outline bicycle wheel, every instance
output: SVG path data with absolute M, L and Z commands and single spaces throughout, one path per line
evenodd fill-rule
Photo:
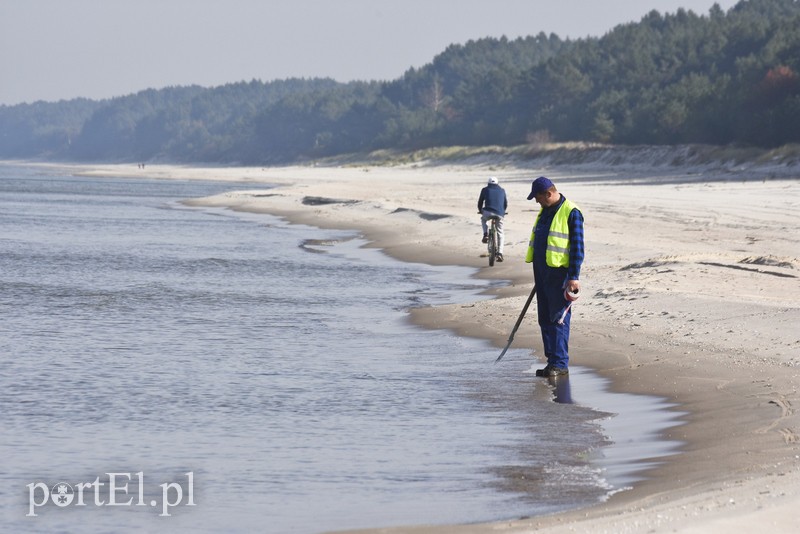
M 497 253 L 497 235 L 496 228 L 493 222 L 489 231 L 488 251 L 489 255 L 489 267 L 494 265 Z

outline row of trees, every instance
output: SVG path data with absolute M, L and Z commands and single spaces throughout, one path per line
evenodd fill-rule
M 682 10 L 666 15 L 653 10 L 639 22 L 620 25 L 602 37 L 571 41 L 544 34 L 514 40 L 488 38 L 448 47 L 430 63 L 393 81 L 339 83 L 329 79 L 300 79 L 242 82 L 213 88 L 179 87 L 147 91 L 105 101 L 76 100 L 0 107 L 0 157 L 44 157 L 85 160 L 165 160 L 207 162 L 271 163 L 386 148 L 412 149 L 448 145 L 520 145 L 535 139 L 598 141 L 623 144 L 738 143 L 770 147 L 800 141 L 800 3 L 796 0 L 742 0 L 726 13 L 716 4 L 705 16 Z

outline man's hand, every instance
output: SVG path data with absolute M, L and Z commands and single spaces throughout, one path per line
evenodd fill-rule
M 578 293 L 580 290 L 580 282 L 577 280 L 568 280 L 566 285 L 566 289 L 571 293 Z

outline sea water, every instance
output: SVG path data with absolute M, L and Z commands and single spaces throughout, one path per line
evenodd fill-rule
M 227 182 L 78 177 L 55 168 L 0 165 L 0 525 L 17 532 L 109 532 L 130 531 L 311 533 L 337 529 L 412 524 L 466 523 L 536 515 L 595 503 L 620 486 L 595 459 L 610 441 L 600 422 L 604 416 L 590 406 L 553 402 L 554 388 L 524 372 L 533 364 L 530 351 L 512 348 L 502 365 L 492 365 L 498 351 L 484 342 L 411 326 L 406 319 L 409 307 L 475 301 L 492 283 L 473 278 L 473 269 L 400 263 L 369 247 L 357 234 L 289 224 L 273 216 L 184 207 L 179 201 L 254 186 Z M 587 389 L 593 378 L 583 372 Z

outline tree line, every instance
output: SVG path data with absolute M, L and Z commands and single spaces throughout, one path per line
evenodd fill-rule
M 164 161 L 257 164 L 277 163 L 381 149 L 417 149 L 435 146 L 517 145 L 547 141 L 590 141 L 618 144 L 737 144 L 771 147 L 800 142 L 800 3 L 796 0 L 742 0 L 726 12 L 716 4 L 704 15 L 685 10 L 664 14 L 654 10 L 639 21 L 620 25 L 601 37 L 572 40 L 542 33 L 519 39 L 487 38 L 451 45 L 422 68 L 410 69 L 396 80 L 341 83 L 327 78 L 239 82 L 212 88 L 195 86 L 149 89 L 127 96 L 99 101 L 85 99 L 0 106 L 0 158 L 48 158 L 66 160 Z

